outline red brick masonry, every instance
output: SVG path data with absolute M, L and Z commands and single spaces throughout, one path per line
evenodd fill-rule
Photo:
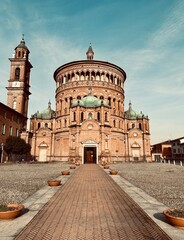
M 79 167 L 79 168 L 75 173 L 66 183 L 51 199 L 43 208 L 23 230 L 16 239 L 19 240 L 29 240 L 33 239 L 38 240 L 96 240 L 143 240 L 150 239 L 165 240 L 170 239 L 142 210 L 108 175 L 101 167 L 95 164 L 86 164 Z

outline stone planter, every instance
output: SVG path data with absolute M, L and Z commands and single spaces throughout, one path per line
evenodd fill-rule
M 109 167 L 110 166 L 106 165 L 105 164 L 104 169 L 109 169 Z
M 163 211 L 163 213 L 170 224 L 176 227 L 183 228 L 184 228 L 184 211 L 181 211 L 173 209 L 167 209 Z M 180 216 L 181 214 L 181 218 Z
M 66 171 L 68 170 L 60 172 L 63 174 L 61 175 L 70 175 L 70 171 Z
M 49 180 L 48 183 L 48 185 L 52 187 L 59 186 L 61 184 L 61 180 Z
M 73 165 L 69 167 L 71 168 L 69 169 L 75 169 L 77 167 Z
M 24 205 L 22 204 L 7 204 L 4 206 L 8 208 L 5 210 L 1 209 L 3 210 L 0 210 L 0 219 L 13 219 L 21 215 L 23 208 L 24 210 Z
M 118 173 L 118 171 L 114 170 L 110 170 L 109 174 L 110 172 L 110 175 L 117 175 Z

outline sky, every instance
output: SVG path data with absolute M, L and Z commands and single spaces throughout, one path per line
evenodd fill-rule
M 30 61 L 33 66 L 31 71 L 30 88 L 31 93 L 29 103 L 28 118 L 36 112 L 47 108 L 49 99 L 55 111 L 55 94 L 56 86 L 52 75 L 58 67 L 66 63 L 77 60 L 86 59 L 86 52 L 91 42 L 94 52 L 94 59 L 110 62 L 120 67 L 126 72 L 127 76 L 125 83 L 125 109 L 126 111 L 130 100 L 134 110 L 148 115 L 150 120 L 151 140 L 152 144 L 184 136 L 184 13 L 184 0 L 75 0 L 6 0 L 2 0 L 0 6 L 0 101 L 6 105 L 8 80 L 10 76 L 10 63 L 8 59 L 12 56 L 14 49 L 20 42 L 24 33 L 26 45 L 30 51 Z

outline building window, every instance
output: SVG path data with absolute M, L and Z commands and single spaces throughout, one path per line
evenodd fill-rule
M 16 110 L 16 98 L 14 98 L 13 101 L 13 109 Z
M 84 114 L 85 113 L 81 112 L 81 122 L 83 122 L 84 118 Z
M 97 120 L 100 121 L 100 112 L 98 112 L 97 115 Z
M 13 129 L 12 126 L 10 126 L 9 131 L 9 136 L 12 136 Z
M 5 134 L 6 127 L 4 123 L 2 126 L 2 135 L 6 135 Z
M 105 113 L 105 120 L 107 123 L 108 119 L 108 115 L 106 111 Z
M 92 114 L 91 111 L 88 115 L 88 119 L 92 119 Z
M 68 126 L 67 125 L 67 120 L 65 118 L 64 123 L 64 127 Z
M 19 132 L 17 128 L 16 129 L 16 137 L 18 137 L 19 136 Z
M 40 128 L 41 124 L 39 122 L 38 125 L 38 130 Z
M 133 122 L 132 127 L 133 128 L 135 128 L 135 124 Z
M 73 112 L 73 121 L 76 121 L 76 112 Z
M 71 96 L 69 100 L 70 100 L 70 107 L 72 104 L 73 98 Z
M 139 123 L 139 129 L 142 130 L 142 125 L 143 124 Z
M 17 67 L 15 70 L 15 80 L 19 80 L 20 78 L 20 68 Z
M 45 123 L 45 128 L 48 128 L 48 123 Z
M 116 121 L 114 120 L 113 122 L 113 126 L 116 127 Z

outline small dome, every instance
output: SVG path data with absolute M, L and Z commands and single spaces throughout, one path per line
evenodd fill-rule
M 148 116 L 145 116 L 142 112 L 138 113 L 132 109 L 132 105 L 130 101 L 129 105 L 129 109 L 126 111 L 125 112 L 125 117 L 130 120 L 142 119 L 145 118 L 143 119 L 148 119 Z
M 45 109 L 40 112 L 38 110 L 37 113 L 36 113 L 30 117 L 34 118 L 43 119 L 47 120 L 51 119 L 55 117 L 55 111 L 51 109 L 51 104 L 49 100 L 48 106 L 49 107 Z
M 87 96 L 80 100 L 75 101 L 72 105 L 71 107 L 82 106 L 80 107 L 89 108 L 96 108 L 102 106 L 104 106 L 110 108 L 110 107 L 104 100 L 100 100 L 96 97 L 90 94 L 90 95 Z
M 14 49 L 21 48 L 28 50 L 27 46 L 25 44 L 24 36 L 22 36 L 22 41 L 21 39 L 20 44 Z

